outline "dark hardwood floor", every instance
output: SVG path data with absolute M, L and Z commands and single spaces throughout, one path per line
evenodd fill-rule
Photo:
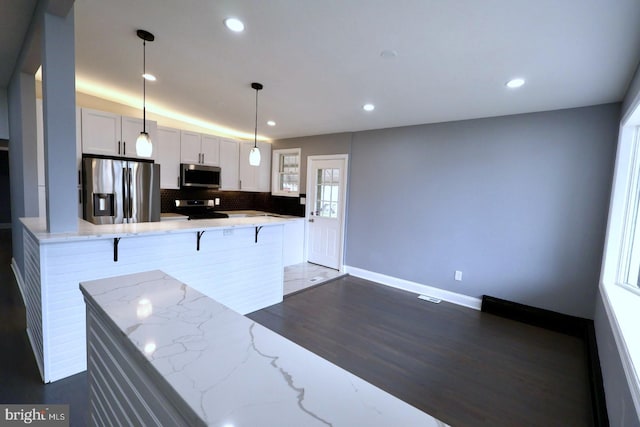
M 285 298 L 283 303 L 252 313 L 249 317 L 295 342 L 405 401 L 453 426 L 593 426 L 586 353 L 580 339 L 447 303 L 434 304 L 417 299 L 416 295 L 348 276 Z
M 426 412 L 454 426 L 592 426 L 586 359 L 582 343 L 578 339 L 443 302 L 437 305 L 417 299 L 415 295 L 351 277 L 347 277 L 289 296 L 283 303 L 252 313 L 249 317 Z M 42 384 L 25 332 L 24 307 L 11 271 L 11 236 L 9 230 L 0 230 L 0 403 L 57 403 L 70 405 L 71 426 L 87 426 L 87 383 L 85 372 L 50 384 Z
M 88 399 L 88 387 L 85 372 L 50 384 L 43 384 L 41 377 L 26 334 L 25 309 L 11 269 L 11 230 L 1 229 L 0 234 L 0 404 L 70 404 L 70 425 L 81 427 L 88 425 L 87 411 Z

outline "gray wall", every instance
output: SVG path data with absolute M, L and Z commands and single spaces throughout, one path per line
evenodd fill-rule
M 19 222 L 20 217 L 37 217 L 39 213 L 38 202 L 37 161 L 35 89 L 35 76 L 17 71 L 9 84 L 9 118 L 11 133 L 9 141 L 9 162 L 10 168 L 11 202 L 12 234 L 13 256 L 20 271 L 24 273 L 23 264 L 23 246 L 22 227 Z
M 346 261 L 348 265 L 475 297 L 485 294 L 581 317 L 592 318 L 598 284 L 620 111 L 619 103 L 584 108 L 354 133 L 351 149 Z M 463 282 L 453 281 L 455 269 L 463 271 Z
M 596 302 L 594 321 L 596 331 L 598 350 L 603 377 L 609 421 L 611 426 L 640 427 L 640 421 L 636 412 L 629 387 L 615 341 L 613 333 L 606 314 L 601 295 L 599 293 Z
M 0 88 L 0 139 L 9 139 L 9 130 L 8 111 L 8 107 L 7 88 Z
M 302 159 L 301 166 L 301 193 L 306 193 L 307 157 L 313 155 L 338 154 L 349 154 L 352 135 L 351 133 L 341 133 L 337 134 L 332 134 L 298 138 L 293 138 L 274 141 L 271 149 L 301 148 L 301 155 Z
M 621 117 L 624 118 L 637 103 L 637 100 L 640 96 L 640 64 L 630 82 L 630 83 L 626 93 L 622 102 L 622 108 Z

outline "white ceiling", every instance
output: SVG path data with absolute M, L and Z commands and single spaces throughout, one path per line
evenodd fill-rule
M 36 0 L 0 0 L 0 88 L 7 86 L 13 72 L 14 66 L 18 58 L 24 37 L 29 25 L 36 4 Z
M 147 84 L 147 108 L 163 108 L 250 134 L 253 134 L 255 93 L 249 83 L 259 81 L 266 87 L 260 92 L 259 133 L 270 139 L 419 124 L 593 105 L 621 100 L 640 58 L 640 2 L 636 0 L 395 0 L 75 0 L 77 81 L 92 81 L 114 92 L 123 92 L 141 103 L 142 42 L 134 33 L 139 27 L 155 34 L 157 40 L 147 45 L 147 70 L 157 75 L 159 81 Z M 237 16 L 247 25 L 243 34 L 230 33 L 223 25 L 224 17 Z M 520 90 L 508 90 L 503 84 L 512 77 L 524 77 L 528 83 Z M 363 113 L 361 106 L 368 101 L 377 105 L 372 113 Z M 382 58 L 382 50 L 396 50 L 397 58 Z M 271 129 L 263 123 L 270 118 L 278 124 Z

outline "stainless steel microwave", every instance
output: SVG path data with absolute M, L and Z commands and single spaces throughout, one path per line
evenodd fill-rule
M 195 187 L 217 189 L 220 187 L 221 171 L 221 167 L 193 164 L 181 164 L 181 170 L 180 174 L 181 178 L 181 187 Z

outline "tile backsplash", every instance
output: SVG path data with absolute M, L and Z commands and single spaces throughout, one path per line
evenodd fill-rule
M 301 216 L 305 216 L 305 206 L 300 204 L 300 198 L 298 197 L 283 197 L 273 196 L 269 193 L 255 192 L 227 191 L 219 191 L 204 189 L 182 189 L 178 190 L 161 190 L 161 213 L 173 212 L 175 207 L 174 200 L 179 199 L 220 199 L 220 205 L 216 207 L 216 210 L 259 210 L 288 215 Z M 304 198 L 306 195 L 299 195 Z

